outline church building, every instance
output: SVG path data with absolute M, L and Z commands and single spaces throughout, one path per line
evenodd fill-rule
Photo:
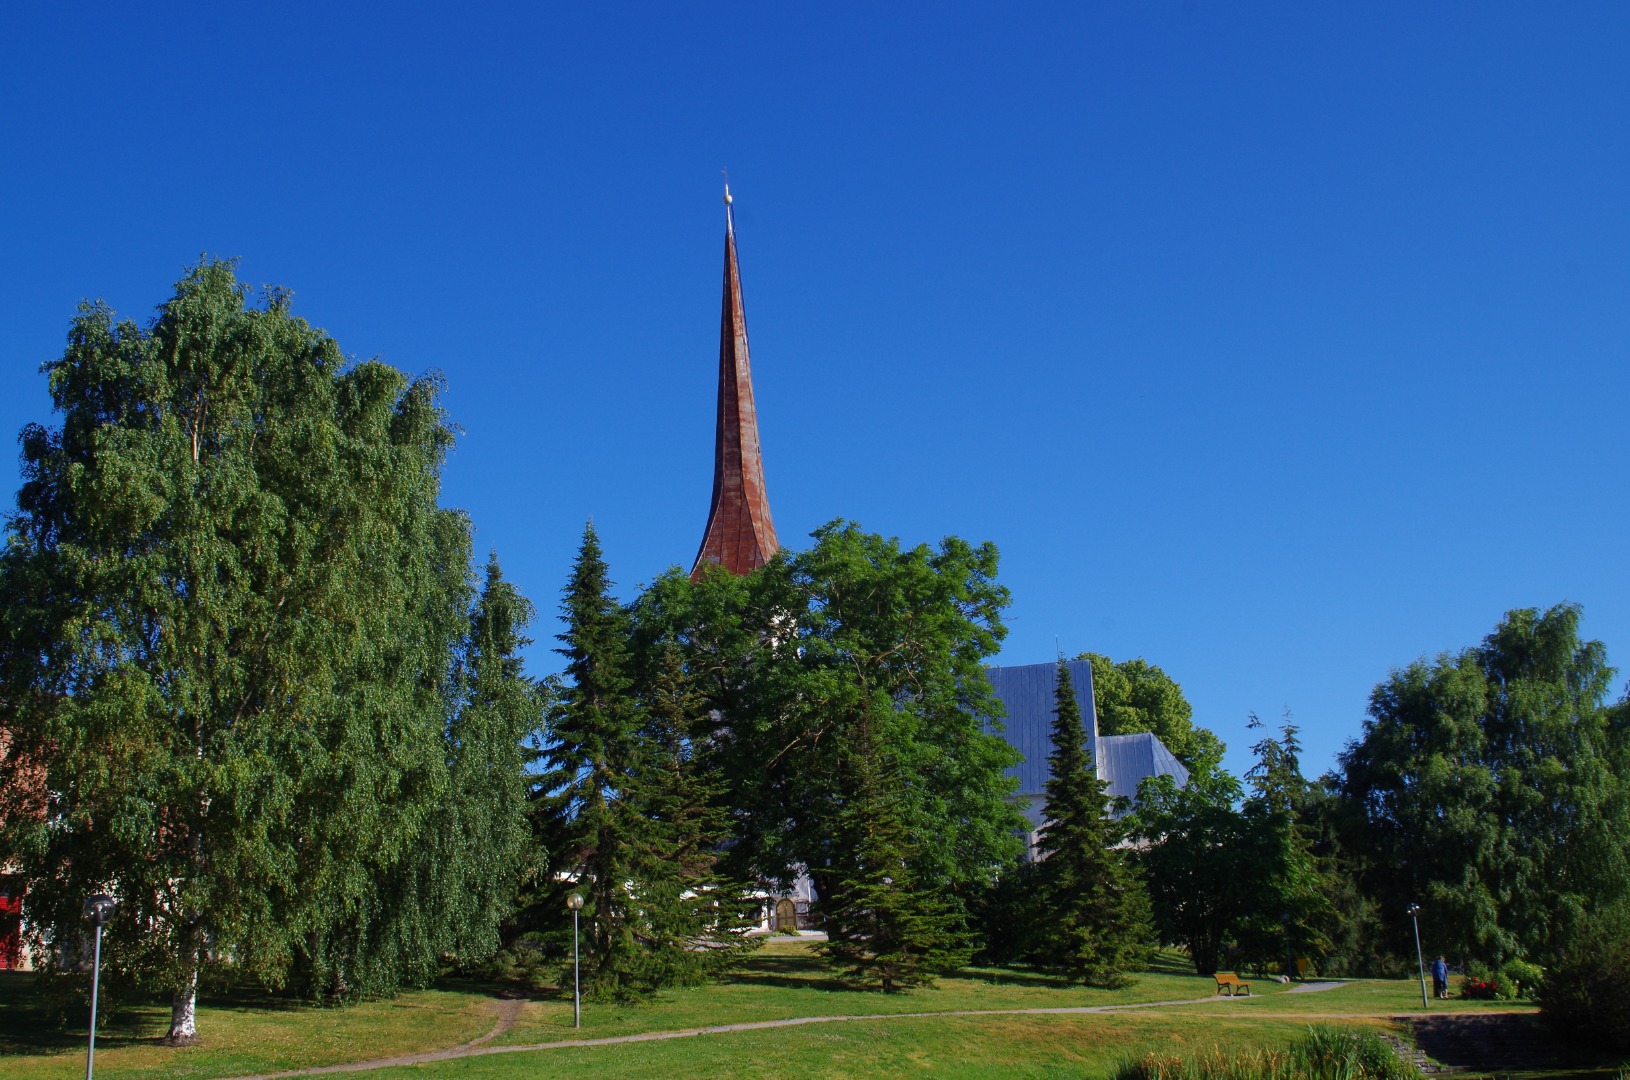
M 779 548 L 768 502 L 754 400 L 731 195 L 725 186 L 726 225 L 713 487 L 708 519 L 691 574 L 694 580 L 712 563 L 734 574 L 743 575 L 764 566 Z M 1006 709 L 1000 732 L 1024 757 L 1013 770 L 1031 827 L 1030 841 L 1033 849 L 1035 830 L 1040 827 L 1054 710 L 1056 663 L 987 668 L 992 687 Z M 1068 663 L 1093 759 L 1111 798 L 1134 797 L 1139 783 L 1148 776 L 1169 775 L 1186 784 L 1189 772 L 1152 733 L 1106 737 L 1098 734 L 1090 663 L 1077 661 Z M 792 896 L 778 899 L 771 929 L 794 929 L 794 915 L 804 915 L 812 898 L 803 879 Z
M 1034 851 L 1036 832 L 1042 824 L 1056 698 L 1057 662 L 985 669 L 987 676 L 1006 713 L 1001 722 L 1003 735 L 1024 758 L 1010 773 L 1019 779 L 1018 792 L 1030 825 L 1029 848 Z M 1152 732 L 1105 736 L 1098 732 L 1091 665 L 1087 660 L 1066 661 L 1089 748 L 1099 778 L 1105 781 L 1110 800 L 1133 799 L 1142 780 L 1161 775 L 1171 775 L 1181 787 L 1187 783 L 1189 772 Z

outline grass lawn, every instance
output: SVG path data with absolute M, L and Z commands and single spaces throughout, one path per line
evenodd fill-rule
M 841 988 L 805 942 L 767 945 L 728 983 L 669 993 L 640 1008 L 586 1004 L 582 1031 L 572 1030 L 570 996 L 527 1001 L 513 1029 L 489 1045 L 500 1047 L 812 1016 L 859 1016 L 867 1019 L 607 1046 L 498 1054 L 375 1072 L 370 1076 L 533 1077 L 612 1075 L 623 1077 L 843 1076 L 1102 1077 L 1118 1060 L 1147 1052 L 1286 1045 L 1314 1021 L 1383 1028 L 1397 1015 L 1420 1011 L 1418 982 L 1360 979 L 1319 993 L 1299 993 L 1266 979 L 1255 980 L 1253 997 L 1213 1001 L 1214 981 L 1186 970 L 1179 955 L 1169 953 L 1122 991 L 1090 990 L 1017 969 L 971 969 L 909 994 L 884 995 Z M 200 1080 L 391 1056 L 460 1045 L 493 1029 L 494 987 L 453 983 L 344 1009 L 312 1008 L 265 996 L 205 997 L 198 1011 L 202 1045 L 177 1051 L 155 1045 L 167 1025 L 168 1009 L 155 1004 L 130 1009 L 98 1041 L 97 1074 L 108 1078 Z M 10 1080 L 67 1080 L 84 1074 L 84 1031 L 49 1031 L 29 998 L 29 976 L 0 972 L 0 1074 Z M 1166 1002 L 1193 1002 L 1104 1014 L 909 1017 L 903 1014 L 967 1010 L 1056 1009 Z M 1529 1006 L 1455 1001 L 1432 1006 L 1458 1011 Z M 1576 1075 L 1612 1077 L 1611 1071 Z
M 172 1049 L 156 1044 L 168 1028 L 169 1006 L 153 1004 L 130 1007 L 116 1016 L 114 1027 L 97 1034 L 96 1076 L 194 1080 L 374 1058 L 462 1044 L 490 1031 L 494 1022 L 490 994 L 436 989 L 406 992 L 393 1000 L 363 1003 L 349 1008 L 314 1008 L 262 995 L 202 998 L 198 1017 L 203 1042 L 194 1048 Z M 83 1024 L 64 1030 L 48 1027 L 32 999 L 32 975 L 0 971 L 0 1077 L 10 1080 L 84 1077 L 86 1032 Z
M 853 1077 L 1060 1078 L 1103 1077 L 1118 1061 L 1147 1052 L 1287 1045 L 1306 1028 L 1305 1022 L 1237 1017 L 1226 1009 L 1201 1023 L 1189 1018 L 1179 1024 L 1152 1011 L 1128 1014 L 910 1018 L 882 1017 L 838 1024 L 743 1032 L 668 1041 L 478 1057 L 369 1074 L 399 1080 L 409 1076 L 453 1080 L 548 1080 L 589 1075 L 676 1080 L 711 1078 L 837 1078 Z
M 1216 986 L 1211 976 L 1198 976 L 1176 964 L 1177 954 L 1165 954 L 1157 969 L 1141 974 L 1125 990 L 1107 991 L 1067 985 L 1060 979 L 1020 969 L 972 968 L 941 979 L 934 988 L 892 995 L 847 989 L 831 980 L 830 970 L 804 942 L 772 942 L 759 951 L 740 974 L 727 983 L 665 993 L 658 1001 L 636 1008 L 589 1006 L 584 1009 L 582 1037 L 592 1038 L 805 1016 L 876 1015 L 967 1010 L 1085 1007 L 1211 998 Z M 573 1038 L 571 999 L 531 1001 L 513 1030 L 497 1042 L 507 1046 Z M 1264 981 L 1260 986 L 1263 1001 L 1280 999 L 1288 988 Z M 1233 1003 L 1219 999 L 1217 1003 L 1194 1006 L 1200 1009 L 1229 1008 Z

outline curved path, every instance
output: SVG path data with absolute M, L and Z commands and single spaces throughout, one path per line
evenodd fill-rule
M 283 1080 L 287 1078 L 366 1071 L 492 1054 L 528 1052 L 676 1039 L 713 1034 L 805 1025 L 855 1021 L 953 1017 L 1102 1014 L 1161 1007 L 1258 1000 L 1250 997 L 1220 997 L 1215 994 L 1200 998 L 1098 1006 L 939 1011 L 928 1012 L 816 1016 L 719 1025 L 697 1028 L 649 1032 L 603 1038 L 563 1040 L 544 1043 L 495 1047 L 486 1045 L 512 1028 L 524 1006 L 524 1001 L 504 999 L 494 1003 L 500 1019 L 490 1033 L 457 1047 L 380 1059 L 231 1078 L 231 1080 Z M 1332 989 L 1344 984 L 1329 982 L 1300 985 L 1294 991 L 1313 992 Z

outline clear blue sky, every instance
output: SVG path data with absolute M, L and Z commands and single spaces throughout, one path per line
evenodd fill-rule
M 1295 712 L 1317 773 L 1359 729 L 1370 688 L 1395 665 L 1478 642 L 1508 608 L 1576 601 L 1615 661 L 1630 665 L 1626 468 L 1630 455 L 1630 8 L 1618 3 L 874 5 L 59 4 L 12 0 L 0 17 L 0 433 L 49 416 L 40 363 L 58 355 L 76 302 L 95 296 L 144 321 L 199 254 L 240 257 L 243 278 L 291 287 L 296 310 L 354 354 L 448 376 L 447 408 L 466 432 L 448 464 L 445 491 L 542 611 L 531 670 L 553 671 L 554 611 L 584 520 L 593 516 L 624 595 L 697 549 L 710 493 L 722 223 L 720 168 L 731 170 L 770 499 L 784 544 L 839 515 L 913 543 L 952 533 L 998 544 L 1013 600 L 1004 664 L 1090 649 L 1161 664 L 1245 767 L 1245 713 Z

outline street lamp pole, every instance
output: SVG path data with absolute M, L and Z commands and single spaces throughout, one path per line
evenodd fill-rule
M 1286 963 L 1284 971 L 1288 981 L 1298 977 L 1295 964 L 1295 956 L 1291 934 L 1291 928 L 1292 916 L 1288 911 L 1280 916 L 1284 931 L 1283 937 L 1286 955 Z
M 574 922 L 574 1028 L 581 1028 L 580 960 L 579 943 L 579 913 L 585 902 L 581 894 L 574 892 L 567 897 L 567 905 L 573 914 Z
M 94 1071 L 94 1047 L 97 1019 L 101 941 L 103 927 L 110 919 L 116 905 L 114 900 L 106 894 L 95 894 L 87 899 L 83 908 L 83 914 L 95 927 L 93 970 L 93 986 L 90 1013 L 86 1079 L 92 1080 Z
M 1407 910 L 1412 920 L 1417 951 L 1418 971 L 1420 979 L 1421 996 L 1423 1009 L 1430 1008 L 1428 1000 L 1424 972 L 1424 963 L 1419 934 L 1418 916 L 1421 909 L 1419 903 L 1412 903 Z

